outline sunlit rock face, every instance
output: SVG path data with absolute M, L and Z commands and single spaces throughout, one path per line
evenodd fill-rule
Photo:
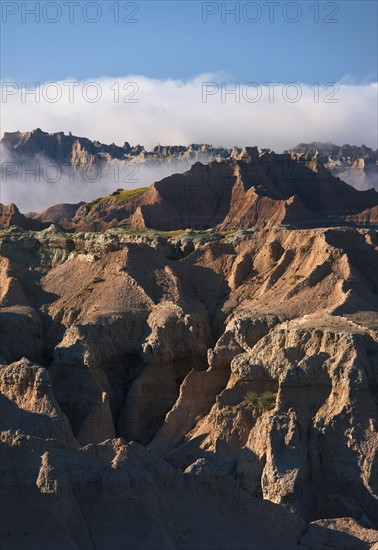
M 6 502 L 0 535 L 5 548 L 107 548 L 124 548 L 125 536 L 133 548 L 323 548 L 371 548 L 377 541 L 378 380 L 377 235 L 373 229 L 352 227 L 297 229 L 274 226 L 240 230 L 210 229 L 162 233 L 141 229 L 138 233 L 117 228 L 101 233 L 68 233 L 52 225 L 41 231 L 5 229 L 1 232 L 0 293 L 1 488 Z
M 328 168 L 335 150 L 312 150 L 313 144 L 280 155 L 253 147 L 216 150 L 209 146 L 158 146 L 150 153 L 140 146 L 107 146 L 81 138 L 37 131 L 5 135 L 3 143 L 13 155 L 31 158 L 38 153 L 72 163 L 76 170 L 133 156 L 140 162 L 188 162 L 188 170 L 134 190 L 120 189 L 90 201 L 58 203 L 41 213 L 22 214 L 15 204 L 0 206 L 0 496 L 3 502 L 0 535 L 2 549 L 123 550 L 126 545 L 139 550 L 182 549 L 373 549 L 378 543 L 378 286 L 377 191 L 358 191 L 332 175 Z M 344 159 L 373 158 L 371 151 L 343 146 L 336 159 Z

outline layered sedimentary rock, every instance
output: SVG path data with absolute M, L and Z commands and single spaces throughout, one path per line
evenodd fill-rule
M 220 224 L 225 230 L 282 224 L 293 226 L 347 223 L 363 225 L 376 225 L 377 191 L 367 189 L 378 185 L 367 185 L 377 167 L 377 153 L 366 147 L 345 146 L 339 147 L 329 144 L 301 144 L 287 153 L 277 154 L 270 150 L 253 147 L 226 149 L 204 145 L 178 146 L 157 146 L 149 153 L 140 146 L 132 147 L 127 143 L 122 147 L 107 145 L 63 133 L 49 134 L 37 128 L 31 132 L 6 133 L 0 144 L 6 161 L 2 164 L 3 178 L 7 191 L 15 181 L 15 194 L 20 193 L 25 198 L 25 186 L 51 192 L 52 185 L 57 186 L 57 196 L 65 196 L 74 184 L 76 197 L 82 198 L 78 190 L 82 188 L 83 197 L 89 193 L 94 200 L 88 203 L 58 204 L 40 213 L 28 213 L 25 220 L 14 205 L 0 206 L 0 226 L 18 225 L 26 229 L 42 229 L 48 223 L 55 223 L 68 230 L 85 231 L 101 231 L 121 225 L 138 229 L 147 227 L 159 230 L 204 229 Z M 121 181 L 119 172 L 131 164 L 138 172 L 139 166 L 162 167 L 161 175 L 175 173 L 153 183 L 149 189 L 142 187 L 131 191 L 120 188 L 114 191 L 115 181 Z M 109 196 L 96 197 L 96 186 L 100 190 L 102 185 L 112 188 Z M 363 171 L 364 184 L 357 184 L 350 175 Z M 358 192 L 344 183 L 343 179 L 363 191 Z M 52 167 L 53 175 L 47 169 Z
M 22 228 L 27 229 L 38 231 L 48 226 L 44 222 L 38 219 L 34 219 L 24 215 L 21 213 L 15 204 L 4 205 L 0 203 L 0 227 L 9 227 L 13 225 L 16 225 Z
M 42 222 L 53 224 L 59 224 L 66 229 L 70 228 L 72 219 L 75 215 L 77 211 L 85 202 L 81 202 L 79 203 L 73 203 L 75 204 L 66 203 L 55 205 L 48 208 L 44 211 L 40 213 L 30 212 L 26 213 L 26 217 L 39 220 Z
M 9 158 L 15 162 L 26 163 L 32 159 L 37 160 L 41 164 L 46 161 L 62 167 L 70 168 L 75 171 L 90 172 L 95 166 L 106 171 L 106 165 L 114 167 L 114 163 L 129 163 L 156 167 L 171 166 L 179 172 L 187 171 L 194 162 L 207 163 L 214 160 L 218 161 L 238 158 L 242 153 L 242 148 L 236 146 L 232 148 L 214 147 L 208 144 L 172 145 L 158 145 L 148 152 L 143 145 L 132 146 L 126 141 L 121 147 L 114 144 L 107 145 L 84 137 L 73 136 L 70 132 L 67 136 L 63 132 L 47 133 L 38 128 L 28 132 L 11 132 L 5 133 L 0 143 Z M 308 155 L 315 160 L 321 161 L 332 174 L 360 190 L 375 188 L 378 192 L 378 152 L 364 145 L 358 146 L 345 144 L 341 146 L 330 143 L 314 142 L 299 144 L 291 149 L 290 153 Z
M 313 143 L 301 143 L 290 151 L 308 154 L 320 160 L 333 174 L 357 189 L 364 190 L 371 188 L 378 190 L 378 151 L 364 145 L 360 146 L 352 146 L 348 144 L 341 146 L 335 145 L 331 143 L 311 142 Z
M 372 208 L 368 208 L 357 214 L 356 215 L 347 217 L 347 220 L 357 224 L 366 225 L 378 225 L 378 206 L 373 206 Z
M 345 146 L 339 151 L 302 146 L 282 155 L 252 147 L 217 150 L 207 146 L 173 147 L 157 146 L 151 154 L 140 147 L 105 145 L 81 138 L 37 131 L 5 135 L 2 143 L 15 159 L 33 159 L 37 155 L 68 163 L 78 171 L 132 157 L 140 162 L 198 161 L 187 172 L 162 179 L 147 188 L 117 191 L 88 203 L 56 205 L 39 214 L 22 215 L 14 204 L 0 209 L 0 484 L 3 513 L 0 531 L 2 548 L 125 549 L 125 544 L 137 549 L 306 548 L 375 549 L 378 543 L 378 283 L 377 191 L 356 191 L 328 170 L 331 160 L 348 166 L 363 157 L 370 166 L 374 151 Z
M 132 191 L 119 191 L 80 207 L 68 226 L 67 220 L 62 223 L 77 231 L 102 230 L 119 225 L 139 229 L 152 228 L 157 230 L 168 231 L 190 228 L 203 229 L 219 226 L 225 230 L 281 225 L 299 227 L 341 223 L 346 221 L 372 226 L 377 221 L 374 212 L 378 202 L 378 193 L 372 190 L 360 192 L 330 174 L 320 162 L 308 156 L 297 153 L 278 155 L 270 151 L 259 152 L 256 147 L 248 147 L 237 158 L 219 162 L 213 161 L 206 165 L 198 162 L 188 171 L 183 174 L 175 174 L 153 184 L 147 189 L 143 188 Z
M 198 161 L 207 162 L 214 159 L 221 160 L 238 154 L 242 150 L 236 147 L 232 150 L 222 147 L 216 148 L 208 144 L 174 145 L 163 146 L 158 145 L 148 152 L 143 145 L 132 146 L 126 141 L 123 146 L 118 146 L 113 143 L 109 145 L 83 137 L 73 136 L 70 132 L 67 136 L 63 132 L 47 133 L 38 128 L 28 132 L 6 132 L 0 143 L 12 160 L 24 162 L 37 157 L 40 162 L 44 159 L 61 166 L 71 167 L 85 172 L 96 166 L 105 168 L 106 163 L 117 161 L 132 162 L 138 164 L 147 164 L 155 167 L 164 164 L 181 164 L 184 168 L 189 168 L 192 163 Z
M 188 231 L 173 236 L 113 229 L 104 233 L 66 233 L 54 226 L 37 233 L 14 228 L 1 234 L 0 291 L 1 484 L 4 507 L 1 536 L 3 548 L 124 548 L 125 541 L 134 548 L 307 548 L 373 548 L 377 544 L 378 376 L 378 239 L 374 229 L 339 228 L 293 229 L 278 227 L 225 233 Z

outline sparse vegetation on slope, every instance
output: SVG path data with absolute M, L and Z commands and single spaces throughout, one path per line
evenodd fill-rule
M 332 497 L 332 517 L 361 519 L 362 508 L 374 526 L 378 526 L 375 503 L 378 488 L 373 473 L 377 460 L 377 414 L 375 369 L 378 357 L 378 338 L 377 327 L 376 235 L 373 230 L 346 228 L 291 230 L 285 228 L 240 230 L 223 235 L 218 229 L 163 231 L 142 228 L 114 227 L 103 232 L 68 233 L 53 225 L 39 232 L 11 227 L 0 241 L 0 370 L 2 403 L 9 413 L 2 415 L 3 448 L 10 457 L 6 479 L 26 479 L 28 494 L 35 486 L 37 511 L 45 517 L 46 530 L 36 522 L 32 548 L 40 548 L 38 536 L 45 536 L 53 517 L 47 511 L 60 509 L 63 523 L 72 511 L 62 493 L 67 483 L 80 484 L 86 492 L 94 487 L 115 487 L 121 496 L 108 515 L 103 514 L 105 498 L 101 491 L 79 501 L 86 515 L 99 510 L 90 533 L 98 550 L 105 550 L 97 534 L 129 521 L 128 534 L 136 521 L 125 512 L 130 488 L 130 470 L 136 486 L 133 496 L 147 512 L 156 475 L 156 499 L 175 511 L 185 483 L 189 514 L 200 507 L 201 518 L 214 517 L 217 498 L 203 500 L 203 481 L 219 479 L 236 494 L 245 496 L 241 502 L 221 503 L 220 521 L 239 515 L 246 518 L 246 535 L 223 548 L 249 548 L 252 518 L 261 510 L 270 525 L 282 521 L 285 540 L 272 541 L 260 547 L 295 548 L 302 532 L 320 517 L 329 521 L 329 502 Z M 21 495 L 7 506 L 8 517 L 26 517 L 31 504 Z M 295 535 L 287 546 L 287 525 L 300 522 Z M 86 533 L 86 524 L 78 522 L 74 532 Z M 202 547 L 221 548 L 217 538 Z M 114 533 L 124 545 L 124 529 L 118 533 Z M 322 542 L 301 548 L 324 548 Z M 62 526 L 71 537 L 71 522 Z M 152 522 L 142 511 L 141 523 Z M 157 507 L 153 504 L 150 517 L 155 518 Z M 179 507 L 174 523 L 183 515 Z M 190 548 L 201 547 L 195 539 Z M 161 489 L 162 474 L 167 481 Z
M 105 197 L 100 197 L 86 204 L 90 211 L 94 207 L 103 202 L 110 201 L 110 200 L 116 203 L 119 203 L 125 201 L 130 198 L 143 194 L 147 191 L 148 187 L 142 187 L 137 189 L 129 190 L 118 190 Z
M 251 404 L 253 407 L 261 409 L 265 411 L 271 410 L 274 406 L 276 401 L 276 394 L 272 392 L 268 391 L 262 392 L 264 393 L 259 394 L 253 391 L 248 391 L 244 398 L 247 403 Z

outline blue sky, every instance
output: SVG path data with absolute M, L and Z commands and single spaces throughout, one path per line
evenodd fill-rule
M 377 1 L 261 1 L 210 2 L 194 1 L 146 1 L 28 0 L 16 1 L 0 0 L 2 10 L 0 132 L 29 131 L 38 127 L 50 133 L 61 131 L 108 143 L 140 143 L 150 150 L 157 144 L 175 144 L 206 143 L 225 147 L 252 145 L 281 152 L 302 142 L 318 141 L 378 147 L 377 114 Z M 55 202 L 73 200 L 71 188 L 69 197 L 51 197 L 51 186 L 43 186 L 35 196 L 37 202 L 44 196 L 44 207 Z M 5 190 L 6 200 L 24 204 L 11 185 Z M 271 99 L 269 82 L 278 84 Z M 67 84 L 74 85 L 74 100 L 69 94 Z M 86 201 L 100 194 L 94 188 Z M 148 184 L 144 177 L 132 187 Z
M 246 20 L 257 18 L 259 13 L 253 7 L 244 13 L 246 2 L 212 2 L 205 5 L 200 1 L 136 2 L 138 12 L 133 15 L 134 6 L 127 2 L 118 2 L 120 21 L 115 23 L 115 1 L 101 1 L 94 3 L 101 8 L 101 17 L 97 11 L 98 22 L 90 23 L 84 19 L 96 19 L 96 9 L 88 7 L 83 16 L 82 8 L 89 3 L 81 1 L 75 8 L 74 21 L 70 23 L 68 6 L 62 5 L 61 20 L 52 24 L 44 19 L 54 19 L 58 12 L 52 7 L 36 22 L 36 16 L 21 13 L 22 3 L 32 9 L 36 2 L 12 3 L 2 1 L 2 79 L 29 83 L 61 80 L 69 78 L 81 79 L 139 74 L 154 78 L 190 79 L 197 74 L 224 71 L 242 82 L 274 80 L 281 82 L 318 82 L 339 81 L 345 77 L 351 78 L 355 83 L 377 81 L 377 3 L 373 1 L 313 2 L 300 0 L 301 15 L 285 1 L 275 8 L 274 21 L 270 23 L 268 6 L 259 1 L 261 19 L 253 23 Z M 239 8 L 240 22 L 235 22 L 235 16 L 226 16 L 226 22 L 222 23 L 222 6 Z M 206 24 L 202 20 L 204 11 L 218 10 L 218 14 L 208 15 Z M 137 19 L 137 23 L 122 23 L 123 17 Z M 316 6 L 319 6 L 319 23 L 314 22 Z M 292 23 L 286 21 L 297 17 L 299 21 Z M 323 21 L 327 18 L 339 22 L 329 23 Z M 6 15 L 15 8 L 18 13 Z M 46 2 L 40 1 L 40 11 Z
M 367 145 L 376 148 L 378 144 L 377 125 L 377 1 L 251 1 L 219 2 L 185 1 L 49 0 L 1 1 L 1 133 L 15 130 L 26 131 L 39 127 L 48 132 L 64 131 L 109 143 L 140 143 L 150 148 L 158 144 L 210 143 L 214 145 L 232 146 L 256 145 L 281 151 L 300 142 L 327 141 Z M 87 96 L 88 86 L 95 82 L 99 101 Z M 279 83 L 272 102 L 266 82 Z M 75 82 L 74 101 L 70 99 L 66 85 Z M 209 81 L 216 93 L 207 95 Z M 43 95 L 37 98 L 33 93 L 37 88 Z M 239 87 L 235 96 L 226 92 Z M 136 90 L 131 102 L 128 93 Z M 296 87 L 288 89 L 289 83 L 297 83 Z

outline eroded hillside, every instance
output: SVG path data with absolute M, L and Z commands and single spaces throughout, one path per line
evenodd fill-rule
M 6 493 L 7 532 L 3 532 L 4 548 L 98 548 L 124 548 L 125 540 L 134 548 L 373 548 L 377 541 L 378 391 L 378 243 L 376 230 L 350 228 L 221 230 L 164 232 L 114 229 L 101 233 L 65 233 L 54 225 L 38 233 L 12 228 L 1 233 L 0 351 L 2 452 L 8 465 L 1 473 Z M 22 510 L 27 522 L 20 531 L 16 511 Z

